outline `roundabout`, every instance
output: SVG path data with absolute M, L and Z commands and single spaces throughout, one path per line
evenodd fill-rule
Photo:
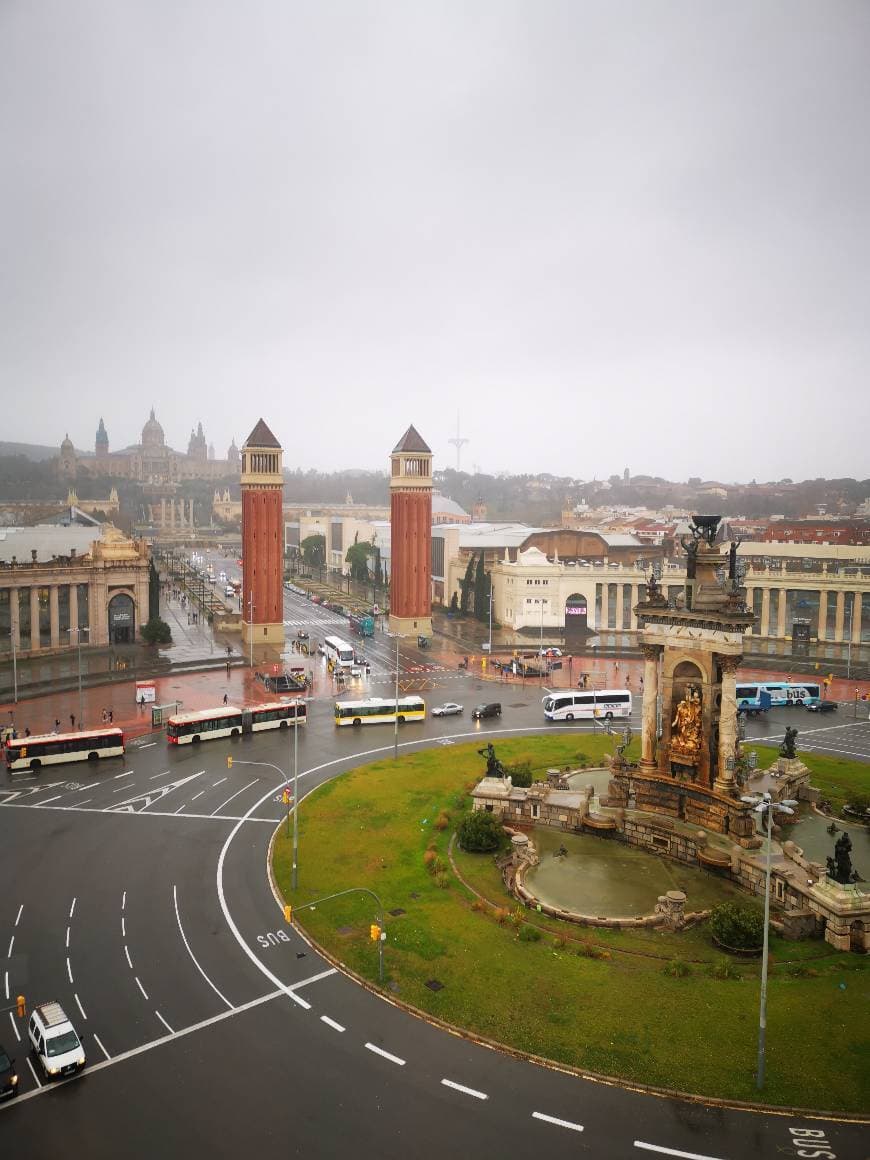
M 53 1153 L 72 1132 L 89 1156 L 152 1156 L 156 1146 L 169 1157 L 197 1154 L 234 1155 L 242 1148 L 307 1155 L 434 1156 L 457 1147 L 523 1156 L 545 1147 L 552 1155 L 575 1155 L 579 1143 L 596 1156 L 693 1155 L 723 1160 L 746 1156 L 799 1155 L 796 1141 L 826 1139 L 834 1156 L 860 1158 L 863 1127 L 842 1118 L 743 1111 L 699 1100 L 661 1098 L 584 1077 L 453 1035 L 397 1005 L 407 998 L 388 989 L 384 998 L 350 978 L 284 922 L 266 872 L 270 841 L 285 823 L 278 776 L 253 766 L 228 771 L 222 745 L 169 752 L 158 738 L 130 751 L 117 768 L 2 785 L 4 899 L 0 911 L 9 994 L 26 993 L 29 1003 L 57 997 L 77 1018 L 90 1063 L 80 1078 L 51 1088 L 37 1086 L 7 1014 L 1 1037 L 22 1072 L 22 1094 L 0 1110 L 3 1139 L 31 1156 Z M 313 704 L 308 730 L 299 736 L 300 781 L 305 793 L 354 768 L 392 755 L 384 734 L 335 732 L 327 707 Z M 453 753 L 470 740 L 450 720 L 402 734 L 399 754 Z M 287 740 L 263 736 L 238 742 L 232 753 L 253 763 L 288 765 Z M 539 729 L 539 706 L 533 697 L 511 709 L 512 728 L 475 728 L 498 740 Z M 313 886 L 306 802 L 301 811 L 300 889 Z M 392 925 L 408 915 L 388 917 L 387 972 L 395 952 Z M 575 726 L 572 733 L 581 749 L 588 735 Z M 473 915 L 488 930 L 489 918 Z

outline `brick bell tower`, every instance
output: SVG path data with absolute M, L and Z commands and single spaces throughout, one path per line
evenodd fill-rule
M 282 578 L 284 544 L 282 502 L 283 496 L 282 447 L 261 417 L 244 444 L 241 455 L 243 583 L 242 588 L 243 639 L 246 645 L 283 646 L 284 639 Z
M 432 453 L 412 424 L 391 453 L 391 563 L 390 586 L 391 603 L 390 630 L 400 635 L 431 635 L 431 534 L 432 512 Z

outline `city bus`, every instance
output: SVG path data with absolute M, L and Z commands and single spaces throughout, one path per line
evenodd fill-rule
M 352 646 L 340 638 L 333 636 L 327 636 L 324 640 L 324 653 L 328 662 L 331 661 L 334 667 L 339 668 L 350 667 L 354 662 L 354 650 Z
M 101 758 L 121 756 L 125 753 L 124 737 L 121 729 L 116 726 L 97 730 L 25 737 L 7 741 L 5 748 L 6 767 L 11 771 L 29 769 L 35 771 L 41 766 L 87 760 L 95 761 Z
M 362 637 L 372 637 L 374 634 L 374 618 L 370 615 L 352 615 L 349 619 L 350 625 L 357 634 Z
M 810 681 L 802 682 L 740 682 L 736 687 L 736 697 L 739 711 L 753 713 L 763 712 L 771 707 L 792 706 L 799 705 L 806 706 L 819 704 L 821 700 L 821 686 L 819 682 Z
M 630 717 L 632 710 L 632 696 L 629 690 L 603 690 L 569 691 L 551 694 L 543 699 L 544 717 L 549 720 L 570 720 L 588 718 L 609 720 L 619 717 Z
M 425 702 L 418 696 L 407 696 L 398 698 L 371 698 L 363 700 L 335 702 L 335 725 L 340 726 L 348 725 L 359 726 L 365 724 L 388 723 L 425 720 L 426 712 Z
M 204 740 L 235 736 L 269 729 L 286 728 L 307 722 L 307 706 L 304 701 L 297 699 L 293 701 L 266 703 L 243 710 L 230 706 L 178 714 L 170 717 L 167 723 L 167 739 L 170 744 L 198 743 Z

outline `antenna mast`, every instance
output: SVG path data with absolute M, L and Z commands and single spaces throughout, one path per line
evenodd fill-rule
M 461 453 L 462 447 L 470 441 L 469 439 L 460 435 L 460 419 L 459 412 L 457 412 L 457 417 L 456 436 L 448 439 L 448 442 L 455 446 L 456 450 L 456 468 L 457 472 L 461 470 Z

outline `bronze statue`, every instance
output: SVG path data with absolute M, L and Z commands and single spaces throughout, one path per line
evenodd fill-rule
M 779 749 L 780 756 L 789 759 L 796 759 L 796 753 L 795 744 L 798 731 L 795 727 L 788 726 L 785 731 L 785 735 Z
M 737 568 L 737 552 L 739 545 L 742 541 L 739 537 L 736 541 L 731 541 L 729 553 L 728 578 L 735 581 L 738 579 Z
M 491 777 L 504 777 L 504 769 L 502 764 L 496 756 L 492 743 L 488 743 L 486 747 L 478 751 L 479 755 L 484 756 L 487 762 L 486 776 Z
M 834 856 L 827 858 L 827 871 L 830 878 L 842 884 L 848 884 L 858 879 L 857 872 L 853 870 L 850 856 L 852 844 L 847 832 L 844 831 L 835 844 Z

